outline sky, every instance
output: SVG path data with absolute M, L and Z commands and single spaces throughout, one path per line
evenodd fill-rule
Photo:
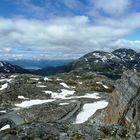
M 7 59 L 5 60 L 18 59 L 76 59 L 89 52 L 97 50 L 108 51 L 112 51 L 119 48 L 130 48 L 140 52 L 140 0 L 0 0 L 0 60 Z

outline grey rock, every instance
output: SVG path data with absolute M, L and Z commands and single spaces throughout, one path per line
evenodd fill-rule
M 137 75 L 136 73 L 129 71 L 126 72 L 125 71 L 121 79 L 118 83 L 116 87 L 116 93 L 118 94 L 120 107 L 121 107 L 122 115 L 120 119 L 120 122 L 122 125 L 127 122 L 126 121 L 132 126 L 130 127 L 138 131 L 139 129 L 140 131 L 140 79 Z

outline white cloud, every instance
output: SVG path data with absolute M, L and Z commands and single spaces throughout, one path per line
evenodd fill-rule
M 6 52 L 10 52 L 11 50 L 11 48 L 4 48 L 2 49 Z
M 140 19 L 140 14 L 137 13 L 129 16 L 125 19 L 121 19 L 117 20 L 116 19 L 100 18 L 96 19 L 94 23 L 92 23 L 87 16 L 81 16 L 69 17 L 61 18 L 63 17 L 58 17 L 54 19 L 50 19 L 45 21 L 44 20 L 26 19 L 20 18 L 22 19 L 10 19 L 0 18 L 0 47 L 1 51 L 0 58 L 6 58 L 10 57 L 19 58 L 37 58 L 35 57 L 42 58 L 56 59 L 71 58 L 75 58 L 79 57 L 84 54 L 94 50 L 112 50 L 119 47 L 128 47 L 135 48 L 139 51 L 140 47 L 139 43 L 126 41 L 121 41 L 119 40 L 132 32 L 137 28 L 140 27 L 140 21 L 137 19 Z M 3 52 L 7 51 L 6 55 L 2 55 L 2 50 Z M 133 17 L 133 22 L 132 20 Z
M 130 4 L 130 0 L 94 0 L 96 1 L 92 0 L 91 1 L 91 2 L 93 6 L 94 7 L 90 9 L 94 12 L 97 11 L 95 12 L 99 11 L 97 10 L 102 11 L 107 14 L 115 16 L 119 16 L 125 13 L 126 13 L 129 8 Z
M 121 40 L 117 40 L 114 44 L 114 47 L 121 48 L 129 48 L 133 49 L 137 51 L 140 51 L 140 40 L 130 41 L 131 40 L 119 39 Z
M 131 29 L 131 30 L 133 29 L 140 28 L 140 13 L 131 13 L 133 14 L 126 15 L 124 19 L 124 17 L 118 18 L 111 18 L 103 17 L 99 18 L 96 20 L 96 24 L 101 25 L 106 25 L 110 27 L 114 27 L 123 29 L 128 28 L 126 29 Z

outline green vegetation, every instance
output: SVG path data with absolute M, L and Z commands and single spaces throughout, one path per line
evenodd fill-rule
M 16 135 L 17 134 L 17 130 L 13 128 L 9 128 L 11 129 L 7 129 L 3 131 L 5 135 L 8 134 L 12 135 Z
M 85 140 L 84 136 L 82 134 L 76 133 L 72 135 L 72 139 L 70 140 Z

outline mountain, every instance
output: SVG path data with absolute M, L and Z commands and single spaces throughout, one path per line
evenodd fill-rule
M 20 67 L 16 65 L 14 65 L 8 62 L 4 61 L 0 61 L 0 73 L 6 73 L 4 74 L 8 73 L 6 74 L 19 73 L 31 73 L 29 71 Z
M 119 57 L 122 61 L 123 66 L 127 68 L 134 69 L 137 71 L 140 71 L 140 61 L 139 63 L 140 57 L 140 53 L 136 53 L 134 50 L 130 49 L 124 49 L 126 48 L 122 49 L 118 49 L 112 52 L 113 54 Z
M 99 51 L 96 51 L 89 53 L 80 58 L 72 64 L 72 70 L 79 72 L 87 72 L 87 71 L 100 73 L 106 75 L 113 75 L 111 76 L 115 75 L 116 77 L 116 74 L 120 74 L 123 70 L 122 71 L 123 66 L 121 59 L 117 56 L 113 54 L 108 52 Z
M 26 61 L 20 61 L 14 62 L 24 65 L 34 67 L 39 66 L 39 68 L 42 64 L 45 65 L 46 63 L 46 67 L 40 69 L 34 70 L 36 69 L 31 69 L 27 70 L 20 67 L 16 65 L 11 64 L 7 62 L 1 62 L 0 72 L 7 73 L 29 73 L 30 70 L 30 73 L 38 75 L 47 76 L 54 75 L 58 73 L 72 72 L 77 73 L 84 73 L 88 72 L 92 73 L 97 72 L 95 73 L 101 74 L 113 79 L 117 79 L 121 77 L 122 73 L 127 70 L 140 71 L 140 53 L 138 53 L 131 49 L 121 48 L 122 49 L 118 49 L 112 52 L 97 51 L 91 52 L 72 62 L 69 60 L 64 61 L 47 61 L 45 64 L 45 61 L 37 61 L 36 63 L 33 61 L 29 61 L 27 59 L 27 63 L 26 65 Z M 33 62 L 32 66 L 31 64 Z
M 110 53 L 109 52 L 97 51 L 92 52 L 87 54 L 76 61 L 72 64 L 72 68 L 73 70 L 86 72 L 87 71 L 96 72 L 107 76 L 111 78 L 119 78 L 124 71 L 127 70 L 140 71 L 140 54 L 131 49 L 121 48 L 122 49 L 118 49 Z
M 140 71 L 140 53 L 138 53 L 131 49 L 121 48 L 122 49 L 118 49 L 112 52 L 97 51 L 91 52 L 72 62 L 66 65 L 59 67 L 46 67 L 42 69 L 36 70 L 38 71 L 33 71 L 34 74 L 43 75 L 53 75 L 58 73 L 67 72 L 83 73 L 88 72 L 95 72 L 106 76 L 110 78 L 117 79 L 121 77 L 122 73 L 126 70 Z

